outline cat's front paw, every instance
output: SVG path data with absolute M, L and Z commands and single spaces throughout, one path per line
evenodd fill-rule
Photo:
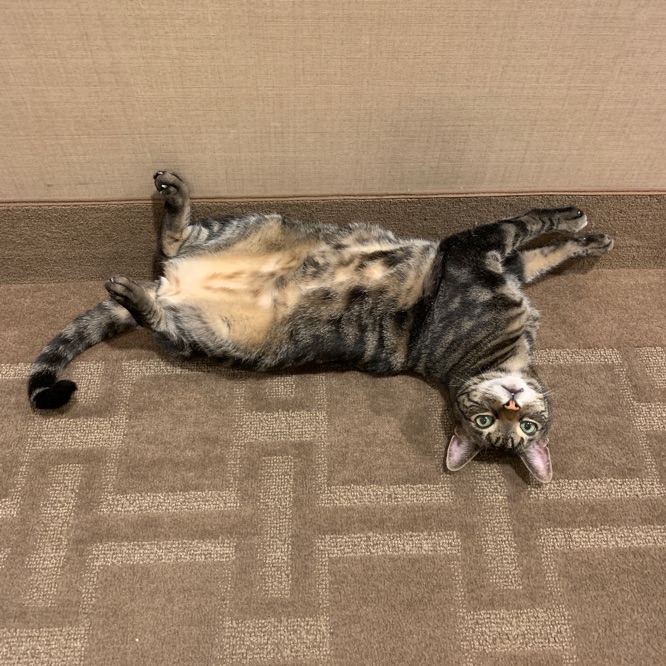
M 189 191 L 186 184 L 177 174 L 167 171 L 158 171 L 153 176 L 156 189 L 164 198 L 166 202 L 174 206 L 182 206 L 189 197 Z
M 614 242 L 612 237 L 604 233 L 591 233 L 577 238 L 583 249 L 583 255 L 586 256 L 598 257 L 606 254 L 613 248 Z
M 556 228 L 563 231 L 576 232 L 584 228 L 588 222 L 587 217 L 581 209 L 572 206 L 567 208 L 557 209 L 555 212 L 556 224 Z

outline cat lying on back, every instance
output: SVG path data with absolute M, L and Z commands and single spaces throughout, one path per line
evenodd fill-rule
M 300 223 L 275 214 L 192 221 L 188 188 L 176 174 L 158 171 L 153 180 L 165 201 L 159 249 L 167 258 L 158 281 L 135 281 L 126 277 L 112 277 L 105 285 L 111 297 L 78 317 L 51 341 L 34 363 L 27 388 L 32 405 L 43 410 L 67 404 L 77 385 L 57 377 L 74 357 L 98 342 L 140 325 L 151 330 L 165 350 L 186 357 L 201 353 L 258 370 L 283 369 L 309 363 L 331 363 L 353 367 L 378 376 L 410 371 L 439 383 L 448 389 L 457 426 L 447 449 L 447 469 L 459 470 L 481 450 L 495 447 L 516 453 L 535 477 L 544 484 L 553 477 L 547 443 L 552 413 L 547 393 L 530 365 L 539 316 L 521 288 L 572 257 L 603 255 L 612 248 L 613 240 L 603 233 L 569 236 L 540 249 L 521 249 L 526 242 L 552 231 L 578 232 L 587 224 L 584 213 L 575 208 L 530 211 L 517 217 L 480 226 L 437 242 L 399 239 L 384 229 L 362 224 L 336 225 Z

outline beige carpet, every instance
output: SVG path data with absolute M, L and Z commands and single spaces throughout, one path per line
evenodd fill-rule
M 0 266 L 2 321 L 0 336 L 0 664 L 180 664 L 548 664 L 666 664 L 666 269 L 663 252 L 666 197 L 576 197 L 591 217 L 591 228 L 613 231 L 618 248 L 601 262 L 581 262 L 529 289 L 542 314 L 538 359 L 541 375 L 553 390 L 557 420 L 550 438 L 555 480 L 546 488 L 531 482 L 517 460 L 480 458 L 454 476 L 442 471 L 442 460 L 452 423 L 439 392 L 412 377 L 374 379 L 354 372 L 266 376 L 226 371 L 207 365 L 176 365 L 159 356 L 149 336 L 140 330 L 89 351 L 68 370 L 81 387 L 73 404 L 60 413 L 38 414 L 30 410 L 24 386 L 29 364 L 53 333 L 104 294 L 100 279 L 113 272 L 149 275 L 152 250 L 152 217 L 150 204 L 30 207 L 0 206 L 4 260 Z M 398 232 L 432 236 L 530 207 L 535 201 L 569 203 L 561 198 L 493 198 L 298 202 L 254 205 L 298 212 L 304 218 L 383 220 Z

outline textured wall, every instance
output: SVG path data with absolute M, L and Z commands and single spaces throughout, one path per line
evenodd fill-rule
M 44 0 L 29 3 L 0 0 L 0 169 L 0 201 L 132 199 L 149 195 L 151 170 L 166 166 L 180 170 L 195 183 L 195 196 L 268 196 L 403 193 L 666 190 L 665 74 L 666 56 L 666 3 L 661 0 L 380 0 L 246 0 L 191 0 L 186 3 L 125 0 Z

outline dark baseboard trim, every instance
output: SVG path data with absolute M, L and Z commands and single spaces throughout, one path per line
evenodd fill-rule
M 337 223 L 361 221 L 383 225 L 400 235 L 438 239 L 465 228 L 515 214 L 531 207 L 577 205 L 585 209 L 590 219 L 590 229 L 603 230 L 613 234 L 616 240 L 615 251 L 597 263 L 602 268 L 666 268 L 666 255 L 663 229 L 666 218 L 666 194 L 644 193 L 620 194 L 560 193 L 538 194 L 501 194 L 497 195 L 453 194 L 388 196 L 304 197 L 261 199 L 194 199 L 193 208 L 195 216 L 240 214 L 252 211 L 280 212 L 299 219 Z M 151 277 L 154 267 L 155 237 L 162 203 L 156 198 L 137 201 L 94 202 L 0 203 L 0 228 L 3 240 L 0 252 L 0 283 L 51 282 L 103 279 L 116 272 L 139 278 Z
M 362 201 L 416 199 L 462 199 L 491 197 L 501 198 L 555 196 L 559 197 L 598 196 L 666 196 L 666 191 L 660 190 L 608 191 L 600 190 L 553 190 L 549 191 L 533 191 L 500 192 L 484 191 L 477 192 L 387 193 L 362 194 L 318 195 L 303 195 L 239 196 L 193 197 L 193 201 L 204 203 L 218 203 L 225 204 L 263 202 L 268 201 L 287 202 L 334 201 Z M 0 201 L 0 206 L 84 206 L 105 204 L 110 205 L 149 204 L 150 200 L 146 198 L 136 199 L 98 199 L 94 201 L 80 200 L 12 200 Z

